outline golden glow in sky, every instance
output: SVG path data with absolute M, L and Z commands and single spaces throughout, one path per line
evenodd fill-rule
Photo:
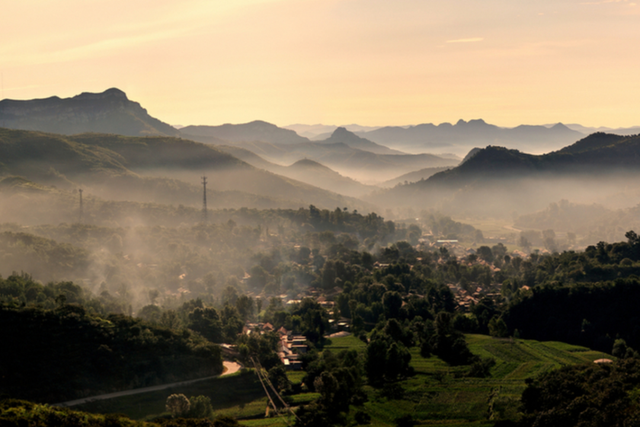
M 385 125 L 452 122 L 477 118 L 502 126 L 564 122 L 594 126 L 627 127 L 640 124 L 640 6 L 629 0 L 574 1 L 466 0 L 232 0 L 4 0 L 0 17 L 0 72 L 2 76 L 2 98 L 27 99 L 55 96 L 66 97 L 118 87 L 158 118 L 173 125 L 239 123 L 260 119 L 282 126 L 294 123 Z

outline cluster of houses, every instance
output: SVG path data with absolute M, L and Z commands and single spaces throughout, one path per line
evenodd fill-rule
M 277 353 L 286 370 L 302 370 L 302 363 L 299 359 L 300 355 L 306 353 L 308 349 L 305 336 L 295 335 L 283 327 L 277 330 L 280 338 Z M 247 323 L 243 329 L 243 333 L 248 334 L 255 332 L 264 333 L 273 332 L 274 328 L 272 324 L 268 323 Z
M 280 338 L 278 353 L 280 359 L 284 365 L 286 370 L 302 370 L 302 362 L 299 360 L 300 354 L 305 354 L 307 350 L 306 337 L 302 336 L 295 336 L 289 331 L 288 331 L 282 326 L 278 331 Z

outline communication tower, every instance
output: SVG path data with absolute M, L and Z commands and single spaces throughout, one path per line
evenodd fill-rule
M 203 206 L 202 210 L 203 222 L 207 223 L 207 207 L 206 188 L 207 180 L 206 176 L 202 176 L 203 190 Z
M 79 205 L 78 222 L 81 223 L 82 223 L 83 217 L 83 201 L 82 196 L 83 190 L 81 189 L 79 189 Z

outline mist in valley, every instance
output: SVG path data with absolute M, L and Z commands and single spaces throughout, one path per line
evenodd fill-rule
M 443 186 L 427 178 L 414 183 L 401 183 L 389 189 L 369 186 L 360 201 L 340 194 L 340 184 L 326 188 L 333 191 L 320 206 L 338 205 L 325 211 L 361 217 L 380 212 L 385 220 L 393 220 L 399 230 L 372 239 L 358 233 L 341 236 L 340 225 L 314 227 L 308 205 L 296 197 L 296 191 L 279 192 L 280 199 L 265 189 L 279 182 L 275 174 L 242 165 L 218 169 L 206 164 L 193 171 L 184 166 L 165 167 L 130 165 L 127 173 L 113 175 L 89 172 L 75 173 L 72 180 L 56 171 L 28 174 L 35 181 L 13 176 L 4 177 L 1 182 L 0 235 L 3 278 L 22 270 L 41 282 L 74 281 L 96 298 L 118 301 L 119 310 L 138 312 L 147 305 L 175 308 L 188 299 L 203 298 L 213 304 L 222 304 L 225 292 L 247 293 L 266 297 L 284 294 L 293 296 L 313 283 L 313 266 L 307 273 L 295 269 L 301 248 L 319 252 L 328 249 L 321 233 L 331 229 L 353 249 L 376 252 L 389 243 L 407 238 L 406 227 L 416 225 L 425 239 L 460 239 L 475 248 L 489 241 L 500 241 L 519 251 L 538 249 L 555 251 L 582 248 L 602 240 L 613 240 L 629 229 L 640 228 L 637 202 L 640 188 L 636 174 L 625 170 L 603 174 L 476 178 L 462 186 L 455 182 Z M 250 273 L 266 257 L 283 268 L 269 268 L 258 286 Z M 440 226 L 442 217 L 469 223 L 466 229 L 445 229 Z M 503 233 L 491 234 L 480 225 L 489 219 L 503 223 Z M 207 175 L 207 220 L 202 217 L 202 176 Z M 43 170 L 40 163 L 26 166 L 25 171 Z M 298 181 L 304 181 L 304 169 L 297 172 Z M 82 188 L 82 210 L 78 188 Z
M 550 426 L 640 426 L 640 129 L 638 121 L 639 7 L 627 0 L 579 2 L 380 2 L 349 1 L 313 2 L 245 0 L 233 2 L 58 2 L 3 2 L 0 22 L 0 234 L 0 426 L 111 427 L 408 427 L 432 425 L 514 427 Z
M 397 325 L 406 346 L 420 346 L 419 357 L 437 357 L 470 375 L 489 376 L 485 361 L 463 349 L 458 357 L 431 346 L 432 325 L 447 322 L 462 332 L 504 337 L 511 333 L 502 319 L 526 305 L 532 288 L 591 280 L 628 279 L 638 272 L 633 249 L 639 240 L 629 230 L 640 229 L 640 174 L 634 162 L 638 137 L 594 134 L 543 156 L 499 146 L 475 147 L 458 155 L 408 154 L 338 128 L 320 141 L 308 141 L 263 121 L 241 125 L 197 128 L 202 134 L 193 142 L 188 134 L 151 136 L 88 133 L 69 135 L 0 128 L 0 313 L 10 319 L 16 347 L 25 331 L 37 329 L 44 343 L 61 322 L 79 322 L 62 341 L 71 347 L 82 341 L 88 356 L 53 358 L 27 379 L 31 385 L 51 375 L 47 383 L 64 386 L 24 387 L 23 366 L 35 352 L 9 360 L 7 391 L 24 398 L 53 402 L 216 374 L 222 371 L 221 343 L 233 345 L 231 355 L 248 366 L 255 360 L 275 373 L 285 363 L 278 351 L 279 336 L 264 327 L 300 335 L 315 349 L 328 344 L 330 333 L 350 333 L 364 348 L 389 347 L 379 338 Z M 607 351 L 614 345 L 606 332 L 575 338 L 571 329 L 563 340 Z M 382 381 L 408 381 L 410 370 L 407 365 L 401 373 L 384 373 Z M 76 340 L 77 330 L 104 341 Z M 540 331 L 528 326 L 526 338 L 539 338 Z M 623 331 L 632 348 L 636 336 Z M 367 370 L 368 381 L 375 381 L 375 370 Z M 476 139 L 457 146 L 475 145 Z

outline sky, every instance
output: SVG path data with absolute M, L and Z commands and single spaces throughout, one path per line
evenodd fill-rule
M 116 86 L 158 118 L 173 125 L 215 125 L 263 120 L 282 126 L 298 123 L 353 124 L 373 126 L 452 122 L 481 118 L 500 127 L 524 124 L 577 123 L 587 126 L 627 127 L 640 125 L 640 6 L 632 0 L 567 1 L 563 0 L 174 0 L 1 0 L 0 29 L 0 98 L 19 99 L 74 96 L 82 92 L 100 92 Z

